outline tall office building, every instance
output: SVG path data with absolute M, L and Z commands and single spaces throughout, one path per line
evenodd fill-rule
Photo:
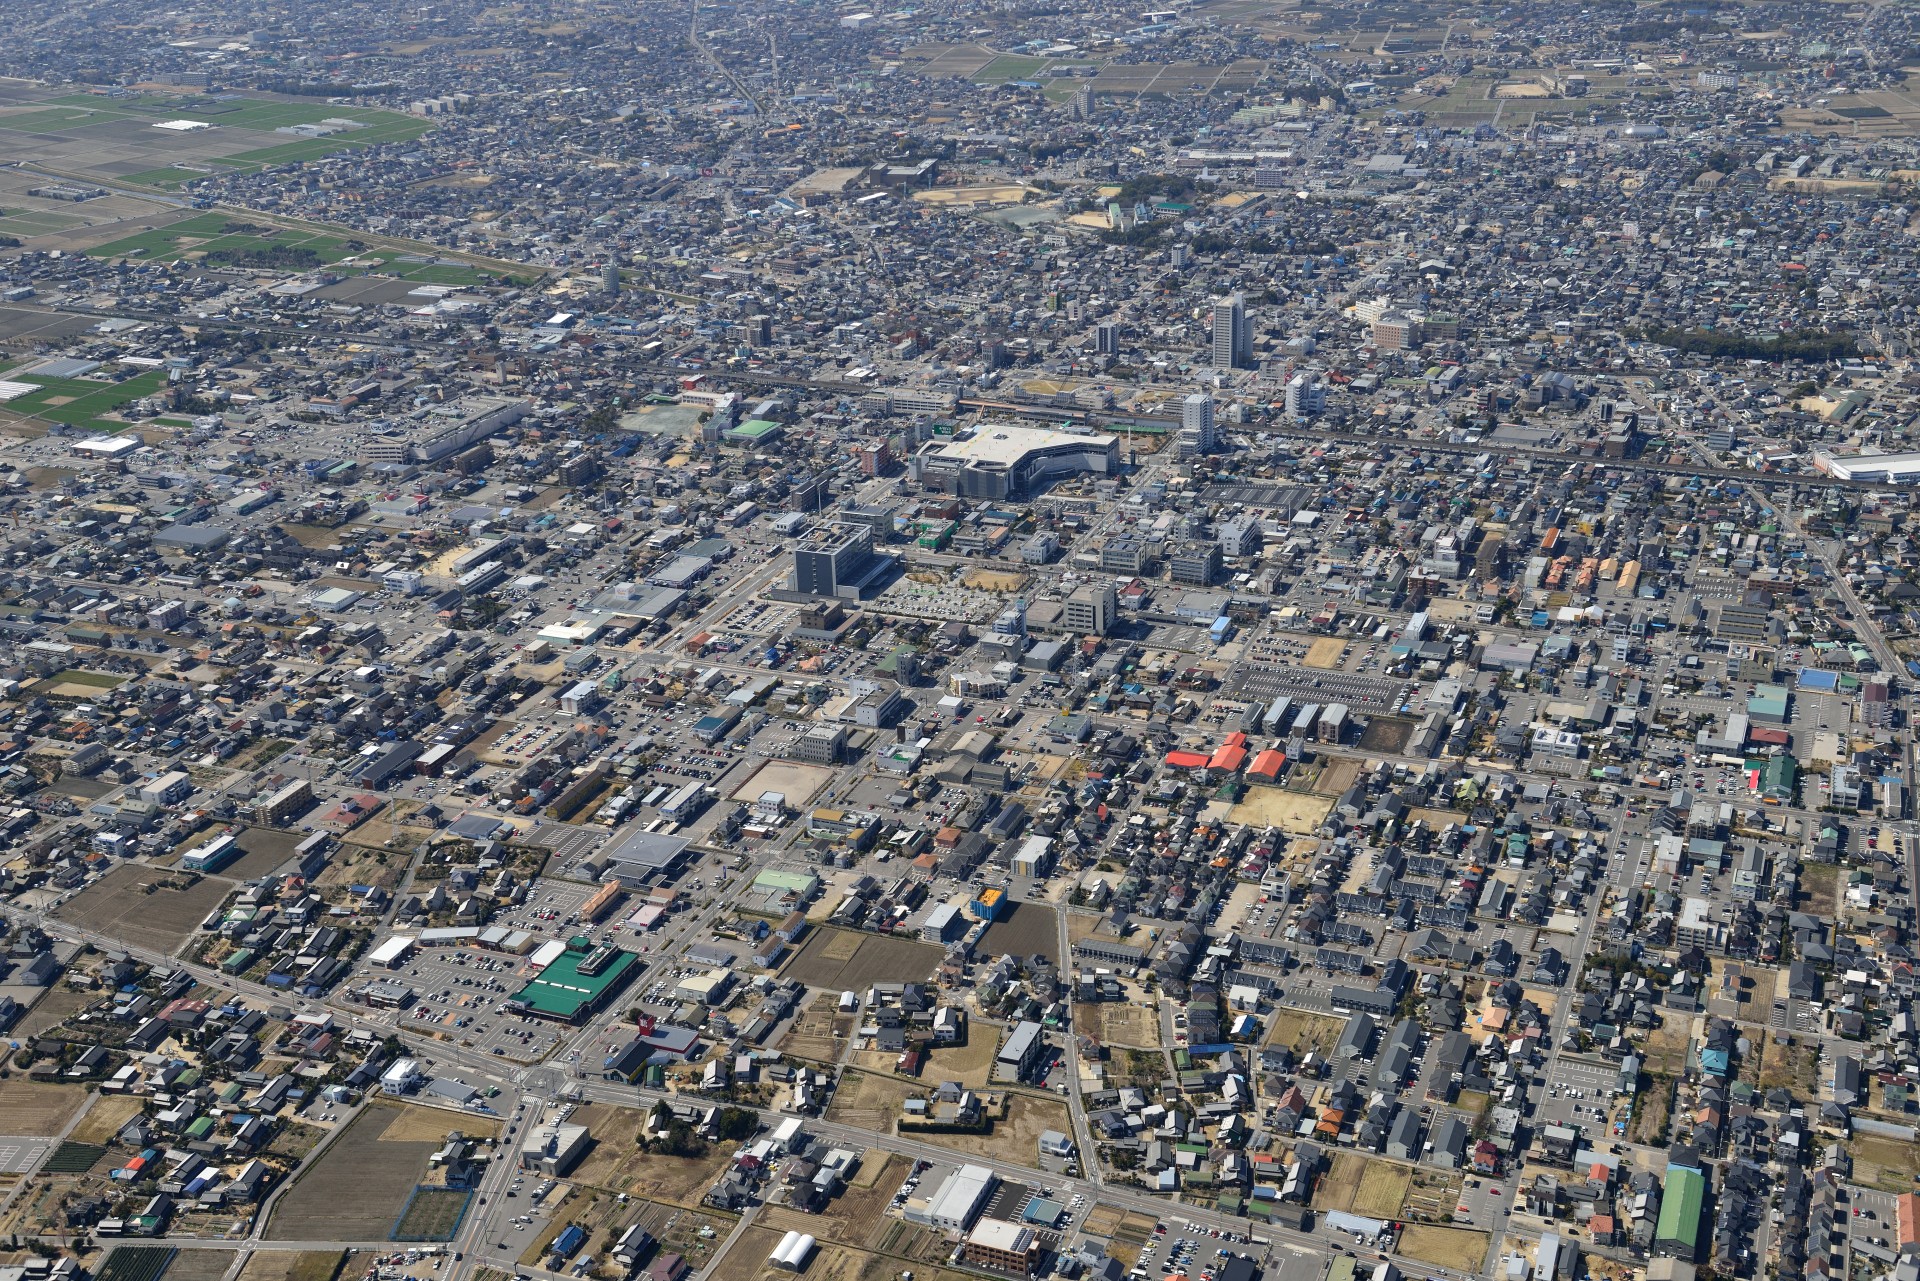
M 1247 368 L 1252 366 L 1252 337 L 1243 294 L 1237 292 L 1227 298 L 1216 299 L 1213 305 L 1211 324 L 1212 350 L 1212 365 L 1222 368 Z
M 1315 377 L 1310 377 L 1305 371 L 1296 373 L 1287 383 L 1285 393 L 1285 411 L 1290 418 L 1301 419 L 1316 416 L 1324 412 L 1326 400 L 1326 386 Z
M 873 551 L 873 531 L 866 523 L 849 523 L 814 535 L 796 549 L 788 586 L 793 590 L 819 596 L 857 599 L 892 567 L 893 558 Z
M 1214 404 L 1210 395 L 1197 393 L 1183 398 L 1181 409 L 1181 426 L 1177 442 L 1179 455 L 1184 457 L 1212 452 L 1216 444 Z
M 1111 630 L 1117 613 L 1115 589 L 1109 581 L 1083 585 L 1070 594 L 1064 603 L 1063 622 L 1068 631 L 1078 634 L 1105 635 Z
M 1114 356 L 1119 355 L 1120 345 L 1120 328 L 1117 322 L 1108 321 L 1100 323 L 1096 328 L 1096 354 Z

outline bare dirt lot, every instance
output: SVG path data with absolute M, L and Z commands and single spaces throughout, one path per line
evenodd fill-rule
M 1161 1046 L 1160 1023 L 1152 1007 L 1126 1002 L 1100 1002 L 1096 1003 L 1076 1003 L 1074 1010 L 1076 1026 L 1107 1045 L 1153 1049 Z
M 148 893 L 149 886 L 188 880 L 187 875 L 131 864 L 111 868 L 97 883 L 84 889 L 55 911 L 53 915 L 112 938 L 171 954 L 233 889 L 233 882 L 220 877 L 200 877 L 185 889 L 157 888 Z
M 768 791 L 781 792 L 789 806 L 804 808 L 833 780 L 834 771 L 824 767 L 795 762 L 767 760 L 745 777 L 729 794 L 729 799 L 752 802 Z
M 1004 919 L 991 925 L 982 939 L 981 946 L 986 955 L 1014 954 L 1019 956 L 1044 955 L 1057 964 L 1059 960 L 1058 926 L 1053 909 L 1043 904 L 1023 902 L 1016 904 Z
M 1300 1054 L 1315 1050 L 1324 1055 L 1332 1049 L 1345 1026 L 1344 1019 L 1281 1007 L 1272 1014 L 1267 1045 L 1285 1046 Z
M 835 992 L 860 989 L 880 981 L 913 981 L 927 978 L 939 963 L 943 953 L 939 947 L 907 939 L 881 936 L 831 928 L 816 928 L 783 971 L 783 977 L 798 979 L 809 987 Z
M 40 1083 L 22 1079 L 10 1079 L 0 1082 L 0 1125 L 8 1135 L 26 1137 L 50 1137 L 56 1135 L 87 1100 L 86 1091 L 80 1087 Z
M 1348 643 L 1338 638 L 1323 637 L 1313 640 L 1302 662 L 1303 666 L 1321 669 L 1332 669 L 1338 666 Z
M 730 1149 L 719 1147 L 700 1157 L 682 1158 L 642 1155 L 633 1144 L 643 1118 L 637 1110 L 595 1104 L 576 1112 L 575 1122 L 589 1125 L 599 1140 L 572 1174 L 574 1182 L 656 1202 L 689 1208 L 698 1207 L 730 1158 Z
M 1290 834 L 1299 835 L 1315 831 L 1334 805 L 1331 797 L 1286 790 L 1281 788 L 1262 786 L 1249 789 L 1244 800 L 1234 805 L 1227 815 L 1228 822 L 1256 827 L 1276 827 Z
M 1345 793 L 1358 779 L 1362 763 L 1353 758 L 1337 758 L 1329 762 L 1314 784 L 1314 792 L 1327 797 L 1337 797 Z
M 419 1110 L 378 1102 L 367 1107 L 300 1176 L 275 1206 L 265 1234 L 268 1239 L 305 1241 L 386 1239 L 410 1193 L 426 1173 L 428 1161 L 449 1129 L 467 1129 L 467 1118 L 435 1113 L 432 1127 L 416 1115 Z M 409 1137 L 432 1130 L 434 1138 Z M 387 1138 L 390 1127 L 398 1137 Z
M 236 1281 L 334 1281 L 344 1258 L 344 1252 L 335 1250 L 301 1251 L 262 1250 L 251 1253 Z
M 1484 1232 L 1409 1223 L 1402 1234 L 1398 1248 L 1399 1254 L 1441 1267 L 1466 1272 L 1474 1272 L 1484 1266 L 1491 1236 Z

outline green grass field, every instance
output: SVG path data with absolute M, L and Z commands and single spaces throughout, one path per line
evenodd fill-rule
M 0 117 L 0 132 L 55 133 L 126 121 L 195 120 L 238 133 L 230 135 L 238 146 L 257 138 L 261 145 L 226 158 L 197 157 L 191 163 L 251 173 L 273 165 L 301 162 L 379 144 L 415 140 L 433 127 L 429 121 L 390 111 L 345 104 L 271 101 L 245 98 L 221 101 L 199 96 L 144 95 L 125 99 L 75 93 L 50 100 L 38 110 Z M 120 179 L 130 184 L 172 190 L 206 174 L 174 165 L 163 165 Z M 318 123 L 331 119 L 353 120 L 363 126 L 318 138 L 294 138 L 274 134 L 279 128 Z M 157 159 L 165 159 L 167 135 L 157 131 L 153 135 Z
M 495 275 L 484 268 L 454 263 L 408 260 L 432 258 L 432 251 L 424 247 L 417 253 L 389 246 L 371 245 L 323 228 L 285 228 L 258 223 L 263 233 L 227 231 L 228 225 L 250 222 L 244 214 L 208 213 L 131 236 L 86 251 L 94 257 L 138 257 L 166 261 L 185 254 L 208 255 L 224 251 L 240 254 L 274 247 L 310 249 L 329 266 L 353 258 L 353 264 L 341 269 L 345 274 L 374 273 L 418 282 L 460 286 L 478 284 Z
M 1001 55 L 996 57 L 972 77 L 974 83 L 1004 83 L 1033 78 L 1053 60 L 1045 58 L 1019 55 Z
M 18 381 L 39 384 L 40 390 L 0 404 L 0 410 L 99 431 L 111 432 L 122 429 L 126 424 L 107 420 L 102 417 L 138 399 L 155 394 L 166 385 L 167 376 L 164 370 L 150 370 L 120 382 L 107 383 L 85 378 L 46 380 L 30 376 L 18 377 Z

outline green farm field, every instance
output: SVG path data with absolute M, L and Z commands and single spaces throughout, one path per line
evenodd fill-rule
M 103 417 L 136 400 L 155 394 L 165 386 L 167 374 L 160 370 L 150 370 L 118 382 L 105 382 L 90 378 L 45 379 L 29 376 L 15 377 L 14 381 L 36 385 L 39 389 L 0 404 L 0 412 L 25 415 L 97 431 L 117 431 L 126 425 Z

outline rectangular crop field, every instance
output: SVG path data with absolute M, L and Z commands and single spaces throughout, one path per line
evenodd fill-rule
M 48 1158 L 41 1168 L 41 1172 L 47 1174 L 84 1174 L 107 1153 L 107 1149 L 102 1145 L 70 1142 L 63 1142 Z
M 124 865 L 111 869 L 94 885 L 87 887 L 54 912 L 55 916 L 114 939 L 171 954 L 224 899 L 234 883 L 218 877 L 202 877 L 188 889 L 150 888 L 175 880 L 181 875 L 138 865 Z
M 95 1281 L 159 1281 L 174 1259 L 176 1251 L 170 1247 L 117 1246 L 95 1273 Z
M 81 1087 L 42 1083 L 19 1078 L 0 1081 L 0 1125 L 7 1134 L 25 1137 L 50 1137 L 59 1134 L 66 1124 L 86 1101 L 86 1091 Z
M 835 991 L 859 989 L 879 981 L 918 981 L 931 975 L 944 954 L 940 947 L 912 940 L 831 928 L 815 929 L 784 971 L 785 977 L 797 978 L 811 987 Z
M 423 1131 L 416 1120 L 417 1110 L 383 1102 L 367 1106 L 298 1178 L 277 1203 L 265 1232 L 267 1239 L 305 1241 L 385 1239 L 394 1228 L 397 1212 L 425 1175 L 429 1158 L 441 1145 L 432 1137 L 417 1138 L 412 1135 L 466 1127 L 450 1115 Z M 408 1137 L 387 1138 L 389 1129 Z
M 236 1281 L 335 1281 L 346 1256 L 343 1250 L 292 1251 L 288 1250 L 258 1250 L 250 1255 Z
M 407 1242 L 443 1242 L 452 1240 L 458 1229 L 473 1194 L 469 1190 L 452 1188 L 418 1188 L 412 1195 L 393 1231 L 393 1240 Z

